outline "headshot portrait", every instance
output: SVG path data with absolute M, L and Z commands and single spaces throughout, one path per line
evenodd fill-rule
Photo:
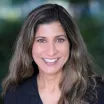
M 14 44 L 14 51 L 9 64 L 9 70 L 2 82 L 2 90 L 3 88 L 2 95 L 4 104 L 104 104 L 104 81 L 102 76 L 98 75 L 95 71 L 96 66 L 87 48 L 79 28 L 77 24 L 73 18 L 65 8 L 61 5 L 48 3 L 49 4 L 44 4 L 39 6 L 35 8 L 29 13 L 24 22 L 21 28 L 17 38 Z

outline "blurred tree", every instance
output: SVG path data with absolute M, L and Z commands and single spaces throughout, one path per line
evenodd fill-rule
M 3 21 L 1 25 L 0 23 L 0 29 L 1 27 L 0 32 L 0 65 L 1 69 L 0 72 L 0 77 L 3 77 L 6 72 L 7 72 L 8 68 L 6 67 L 8 67 L 7 63 L 8 65 L 8 61 L 9 61 L 13 50 L 12 50 L 14 42 L 16 39 L 16 37 L 20 29 L 22 21 L 21 20 L 13 22 L 6 21 L 2 20 L 0 20 L 1 21 Z
M 78 24 L 80 28 L 82 34 L 87 45 L 88 49 L 88 50 L 94 58 L 95 63 L 98 64 L 99 68 L 99 69 L 96 70 L 96 72 L 102 75 L 104 74 L 104 69 L 103 69 L 104 67 L 104 63 L 103 61 L 104 57 L 104 53 L 103 55 L 104 51 L 104 48 L 103 43 L 104 39 L 102 39 L 102 31 L 104 34 L 103 27 L 104 29 L 104 24 L 100 24 L 99 26 L 99 23 L 97 23 L 96 19 L 90 15 L 88 15 L 84 13 L 84 16 L 83 14 L 78 22 Z
M 14 6 L 14 4 L 18 5 L 16 4 L 21 4 L 30 0 L 10 0 Z
M 62 1 L 67 1 L 71 3 L 77 3 L 75 4 L 82 3 L 89 2 L 89 0 L 64 0 Z

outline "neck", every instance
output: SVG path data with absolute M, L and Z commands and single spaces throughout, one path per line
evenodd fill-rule
M 55 90 L 59 90 L 59 85 L 62 74 L 62 72 L 52 75 L 47 74 L 39 73 L 37 78 L 38 84 L 39 89 L 45 89 L 50 92 L 54 92 Z

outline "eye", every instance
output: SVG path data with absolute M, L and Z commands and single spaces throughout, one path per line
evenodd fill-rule
M 44 39 L 37 39 L 36 41 L 40 43 L 45 43 L 47 41 Z
M 59 38 L 58 37 L 57 42 L 64 42 L 66 40 L 63 38 Z

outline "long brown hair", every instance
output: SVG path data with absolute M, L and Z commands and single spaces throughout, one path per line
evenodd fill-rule
M 26 21 L 25 21 L 23 26 L 20 32 L 15 46 L 14 53 L 10 62 L 9 71 L 8 75 L 6 77 L 3 81 L 3 92 L 4 96 L 7 90 L 7 89 L 11 87 L 12 88 L 16 86 L 26 78 L 32 77 L 34 73 L 37 72 L 38 68 L 34 68 L 34 67 L 32 64 L 32 47 L 34 40 L 34 36 L 37 29 L 40 24 L 50 23 L 55 21 L 59 21 L 64 29 L 68 38 L 70 44 L 71 44 L 69 48 L 70 48 L 70 56 L 63 68 L 63 76 L 59 85 L 60 88 L 62 93 L 61 97 L 58 103 L 61 104 L 81 104 L 82 101 L 85 104 L 85 102 L 86 102 L 84 98 L 88 89 L 91 88 L 93 89 L 96 85 L 95 77 L 96 75 L 92 72 L 93 68 L 92 61 L 88 52 L 87 51 L 86 47 L 79 30 L 76 24 L 70 15 L 62 6 L 55 4 L 47 4 L 40 6 L 35 9 L 32 11 L 30 13 L 27 17 Z

